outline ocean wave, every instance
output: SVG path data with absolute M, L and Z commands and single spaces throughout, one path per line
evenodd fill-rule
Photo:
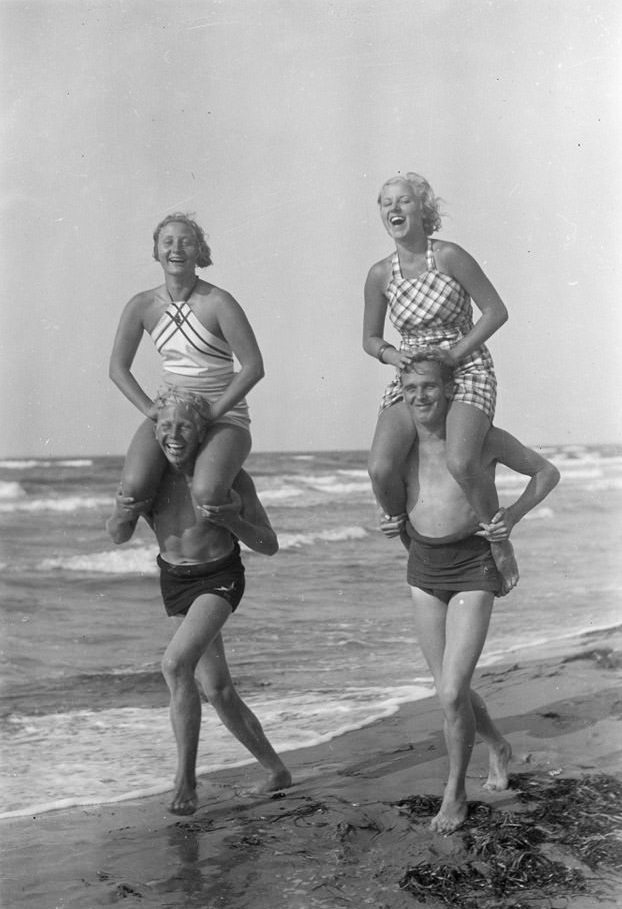
M 0 501 L 0 513 L 15 512 L 74 512 L 78 510 L 100 509 L 104 507 L 111 508 L 113 500 L 113 495 L 101 496 L 86 495 L 82 496 L 55 497 L 31 499 L 19 497 L 9 501 Z M 1 484 L 5 485 L 17 485 L 19 484 Z
M 108 804 L 171 790 L 174 773 L 175 750 L 167 708 L 126 708 L 99 710 L 81 710 L 36 716 L 16 714 L 4 721 L 4 734 L 13 748 L 32 755 L 26 765 L 5 766 L 0 772 L 2 799 L 0 818 L 18 817 L 82 805 Z M 338 693 L 318 690 L 284 696 L 272 700 L 257 696 L 247 697 L 248 706 L 258 714 L 268 738 L 279 753 L 320 744 L 394 714 L 402 704 L 430 696 L 431 682 L 423 681 L 419 684 L 390 687 L 346 688 Z M 197 765 L 198 774 L 253 763 L 253 759 L 225 728 L 212 711 L 205 709 Z M 48 759 L 49 753 L 54 753 L 54 762 Z
M 158 570 L 155 560 L 158 551 L 156 546 L 133 546 L 125 549 L 117 548 L 110 550 L 74 556 L 64 556 L 44 559 L 35 566 L 35 570 L 42 571 L 62 570 L 79 572 L 113 574 L 129 574 L 152 575 L 157 574 Z
M 2 481 L 0 484 L 0 500 L 19 501 L 26 497 L 26 493 L 22 486 L 17 481 Z
M 134 544 L 126 548 L 118 548 L 86 554 L 45 558 L 35 565 L 36 571 L 50 571 L 59 570 L 90 573 L 155 575 L 158 571 L 156 563 L 157 547 Z M 369 533 L 364 527 L 353 525 L 339 527 L 307 533 L 284 533 L 279 535 L 280 551 L 294 550 L 320 543 L 328 543 L 362 539 Z M 247 547 L 242 546 L 243 550 L 248 551 Z
M 315 532 L 297 534 L 285 533 L 279 535 L 280 550 L 297 549 L 303 546 L 307 546 L 312 545 L 318 542 L 337 542 L 361 539 L 367 536 L 368 532 L 365 528 L 358 526 L 346 526 Z
M 5 469 L 17 469 L 21 470 L 25 469 L 59 467 L 67 467 L 78 468 L 91 467 L 94 463 L 92 459 L 75 459 L 53 460 L 23 459 L 5 459 L 0 461 L 0 468 Z

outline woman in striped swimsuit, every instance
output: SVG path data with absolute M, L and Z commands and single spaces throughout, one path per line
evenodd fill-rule
M 388 520 L 393 515 L 396 523 L 405 518 L 405 494 L 400 469 L 416 437 L 413 423 L 402 396 L 398 372 L 418 350 L 431 349 L 454 370 L 452 399 L 447 418 L 447 465 L 482 523 L 488 524 L 499 509 L 495 484 L 481 468 L 482 445 L 494 417 L 496 398 L 496 381 L 492 359 L 484 343 L 507 319 L 507 311 L 499 295 L 476 261 L 464 250 L 452 242 L 430 239 L 441 224 L 438 201 L 426 179 L 413 172 L 391 178 L 383 185 L 378 199 L 381 219 L 396 248 L 394 253 L 371 267 L 365 286 L 364 348 L 367 353 L 397 370 L 381 401 L 380 412 L 368 465 L 374 493 Z M 510 542 L 491 544 L 497 567 L 505 579 L 518 574 Z M 386 313 L 402 338 L 399 349 L 383 339 Z M 482 314 L 473 324 L 471 299 Z
M 197 505 L 221 505 L 228 501 L 230 486 L 251 449 L 250 420 L 245 396 L 264 375 L 261 354 L 252 329 L 241 307 L 229 293 L 197 277 L 196 269 L 211 265 L 211 256 L 202 228 L 186 215 L 177 213 L 166 217 L 155 229 L 153 255 L 163 268 L 165 283 L 158 287 L 138 294 L 129 301 L 122 314 L 110 358 L 110 377 L 123 393 L 146 417 L 133 438 L 126 457 L 121 483 L 122 495 L 137 502 L 149 501 L 155 495 L 167 463 L 154 435 L 156 407 L 130 371 L 144 331 L 150 335 L 163 359 L 163 392 L 175 388 L 202 397 L 208 429 L 197 457 L 192 490 Z M 233 353 L 241 366 L 237 373 L 233 367 Z

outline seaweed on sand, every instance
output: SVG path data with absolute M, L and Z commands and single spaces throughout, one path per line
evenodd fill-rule
M 517 797 L 519 801 L 537 804 L 527 812 L 530 819 L 544 830 L 548 841 L 565 847 L 593 871 L 601 865 L 622 868 L 622 782 L 615 778 L 604 774 L 576 778 L 558 779 L 543 778 L 532 774 L 521 774 L 513 777 L 513 787 L 518 789 Z
M 576 779 L 552 779 L 534 774 L 521 774 L 512 778 L 512 788 L 517 789 L 517 799 L 527 804 L 525 812 L 515 813 L 496 811 L 483 803 L 470 804 L 468 818 L 460 832 L 463 848 L 461 859 L 451 862 L 422 862 L 406 871 L 399 883 L 401 889 L 408 891 L 420 901 L 437 900 L 444 906 L 462 909 L 526 909 L 534 900 L 581 892 L 588 886 L 583 871 L 551 859 L 540 848 L 548 844 L 562 846 L 592 870 L 600 865 L 619 867 L 622 862 L 622 842 L 620 834 L 622 783 L 612 777 L 601 775 Z M 398 804 L 409 813 L 431 814 L 435 800 L 430 796 L 402 800 Z

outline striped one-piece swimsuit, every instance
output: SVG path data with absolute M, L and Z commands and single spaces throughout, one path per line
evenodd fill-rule
M 231 382 L 235 374 L 233 356 L 229 344 L 208 330 L 193 312 L 190 304 L 192 293 L 187 300 L 174 301 L 169 298 L 167 288 L 163 286 L 155 290 L 156 296 L 169 301 L 163 314 L 150 334 L 157 350 L 163 358 L 163 379 L 164 389 L 174 386 L 204 397 L 209 403 L 218 399 Z M 250 421 L 247 403 L 244 399 L 214 422 L 219 423 L 229 423 L 248 428 Z

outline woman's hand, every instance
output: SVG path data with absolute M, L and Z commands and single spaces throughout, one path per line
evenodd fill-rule
M 414 351 L 404 350 L 399 350 L 395 348 L 386 348 L 382 354 L 382 363 L 389 364 L 394 366 L 398 369 L 401 369 L 407 366 L 414 355 Z
M 232 530 L 240 516 L 242 505 L 242 501 L 238 493 L 233 488 L 229 492 L 229 502 L 219 506 L 209 504 L 197 506 L 199 513 L 211 523 Z

